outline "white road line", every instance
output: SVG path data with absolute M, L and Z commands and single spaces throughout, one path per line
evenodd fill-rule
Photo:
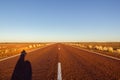
M 95 54 L 99 55 L 112 59 L 116 60 L 120 60 L 120 58 L 118 58 L 111 56 L 107 55 L 97 52 L 90 51 L 85 49 L 80 49 L 82 48 L 75 47 L 75 48 L 83 50 L 91 53 L 95 53 Z
M 61 64 L 62 63 L 58 62 L 58 71 L 57 80 L 62 80 L 62 75 L 61 68 Z
M 60 50 L 60 48 L 57 49 Z
M 13 58 L 20 55 L 21 54 L 16 54 L 18 55 L 11 56 L 6 58 L 0 59 L 0 62 L 8 59 Z

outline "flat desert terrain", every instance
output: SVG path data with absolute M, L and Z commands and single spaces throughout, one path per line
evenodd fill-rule
M 22 54 L 8 59 L 0 61 L 0 80 L 40 80 L 120 80 L 120 60 L 115 58 L 105 56 L 96 54 L 96 53 L 89 51 L 85 50 L 87 49 L 80 48 L 73 46 L 73 43 L 71 46 L 71 43 L 55 43 L 57 44 L 53 44 L 45 46 L 41 48 L 39 48 L 30 52 L 24 52 L 23 50 Z

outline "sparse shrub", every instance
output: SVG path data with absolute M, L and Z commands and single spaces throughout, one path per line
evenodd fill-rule
M 29 45 L 29 48 L 32 48 L 32 45 Z
M 92 45 L 89 45 L 88 48 L 91 49 L 92 49 Z
M 113 52 L 113 48 L 112 47 L 108 47 L 108 52 Z
M 117 49 L 117 52 L 120 53 L 120 49 Z
M 109 49 L 107 47 L 103 47 L 103 50 L 106 51 Z
M 97 50 L 101 50 L 102 52 L 103 48 L 102 46 L 95 46 L 96 51 Z
M 98 50 L 99 48 L 100 47 L 96 45 L 95 48 L 96 49 Z
M 41 46 L 41 44 L 38 45 Z
M 35 48 L 36 46 L 34 43 L 33 47 Z
M 6 48 L 5 53 L 8 53 L 10 51 L 7 49 Z
M 101 51 L 103 50 L 102 46 L 98 46 L 98 50 L 102 50 Z
M 82 48 L 86 48 L 88 46 L 82 45 L 81 46 Z
M 37 47 L 40 47 L 38 46 L 40 45 L 36 44 Z

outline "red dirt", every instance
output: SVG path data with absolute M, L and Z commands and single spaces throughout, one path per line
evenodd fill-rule
M 62 74 L 62 79 L 65 80 L 119 80 L 120 78 L 120 61 L 115 60 L 108 58 L 92 53 L 88 52 L 75 48 L 72 47 L 67 45 L 61 44 L 55 44 L 35 51 L 27 54 L 25 58 L 25 60 L 26 60 L 30 61 L 32 68 L 32 80 L 57 80 L 57 66 L 58 62 L 61 62 Z M 19 59 L 19 56 L 17 57 L 0 62 L 0 80 L 10 80 L 11 77 L 16 64 L 18 59 Z M 60 48 L 60 50 L 57 49 Z

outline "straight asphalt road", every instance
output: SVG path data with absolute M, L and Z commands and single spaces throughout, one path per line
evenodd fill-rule
M 0 62 L 0 80 L 120 80 L 120 61 L 93 53 L 92 52 L 88 52 L 71 46 L 59 43 L 51 45 L 48 46 L 37 50 L 26 54 L 27 55 L 21 56 L 16 56 L 16 57 L 1 61 Z M 27 77 L 27 78 L 25 77 L 26 75 Z

